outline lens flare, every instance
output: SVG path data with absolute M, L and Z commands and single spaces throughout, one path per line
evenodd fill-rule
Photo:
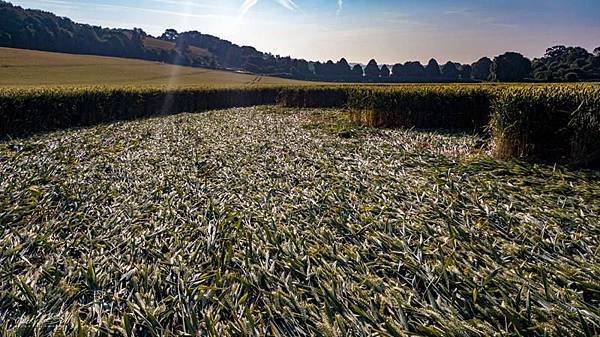
M 168 83 L 167 85 L 168 89 L 177 87 L 179 78 L 182 71 L 181 65 L 184 57 L 182 53 L 178 53 L 177 51 L 176 55 L 175 64 L 170 66 L 170 73 Z M 183 22 L 183 27 L 189 27 L 192 11 L 193 3 L 187 2 L 182 5 L 182 14 Z M 172 106 L 174 102 L 174 97 L 170 90 L 169 90 L 169 94 L 166 95 L 163 104 L 161 111 L 164 112 L 169 111 Z M 176 46 L 176 52 L 179 46 Z

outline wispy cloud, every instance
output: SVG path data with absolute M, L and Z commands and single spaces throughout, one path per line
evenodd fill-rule
M 239 12 L 240 12 L 239 16 L 240 18 L 246 15 L 247 12 L 258 3 L 258 0 L 245 0 L 241 6 L 240 7 Z
M 74 4 L 68 1 L 56 0 L 37 0 L 37 2 L 47 3 L 50 4 L 67 7 L 71 7 L 72 8 Z
M 444 12 L 445 15 L 452 16 L 461 16 L 465 18 L 474 21 L 472 22 L 479 25 L 494 26 L 504 28 L 518 28 L 518 25 L 506 22 L 500 18 L 495 16 L 490 16 L 475 10 L 468 8 L 461 8 L 457 9 L 451 9 Z
M 133 6 L 129 6 L 108 4 L 98 4 L 94 6 L 120 10 L 125 10 L 140 11 L 161 14 L 166 15 L 177 16 L 187 18 L 210 18 L 225 19 L 229 17 L 217 14 L 195 14 L 184 11 L 173 11 L 157 9 L 137 7 Z
M 239 14 L 238 18 L 243 18 L 254 6 L 258 4 L 259 0 L 244 0 L 242 4 L 239 9 Z M 300 6 L 295 2 L 298 0 L 272 0 L 288 10 L 300 10 Z M 344 0 L 336 0 L 337 8 L 336 15 L 340 15 L 344 8 Z M 171 0 L 161 0 L 164 1 L 173 1 Z M 155 1 L 162 1 L 160 0 L 152 0 Z
M 169 5 L 175 5 L 179 7 L 180 8 L 185 6 L 186 7 L 194 7 L 208 9 L 226 9 L 229 7 L 222 5 L 217 5 L 211 4 L 199 3 L 192 1 L 169 0 L 149 0 L 156 3 L 159 3 Z
M 471 16 L 475 14 L 473 10 L 469 8 L 458 8 L 456 9 L 450 9 L 444 12 L 445 15 L 460 15 Z
M 336 14 L 338 15 L 342 12 L 344 5 L 344 1 L 342 0 L 337 0 L 337 10 Z
M 298 9 L 298 5 L 292 0 L 277 0 L 278 3 L 284 7 L 290 10 L 293 10 Z
M 255 6 L 258 2 L 258 0 L 244 0 L 244 1 L 240 7 L 239 12 L 239 17 L 241 18 L 245 16 L 251 8 Z M 294 0 L 274 0 L 275 2 L 289 10 L 294 10 L 299 9 L 299 7 Z

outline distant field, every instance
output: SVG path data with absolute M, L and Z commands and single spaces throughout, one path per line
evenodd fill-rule
M 78 86 L 82 85 L 135 86 L 160 86 L 167 85 L 171 86 L 218 85 L 282 85 L 307 83 L 299 81 L 270 77 L 257 76 L 224 71 L 170 65 L 147 61 L 120 58 L 57 53 L 5 48 L 0 48 L 0 87 L 39 86 Z
M 176 45 L 174 42 L 170 42 L 154 38 L 146 37 L 143 41 L 145 47 L 148 48 L 158 50 L 165 50 L 169 51 L 175 49 Z M 193 55 L 204 56 L 210 56 L 212 55 L 208 50 L 199 48 L 194 46 L 189 46 L 189 49 Z

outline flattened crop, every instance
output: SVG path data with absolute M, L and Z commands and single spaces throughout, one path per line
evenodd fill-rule
M 597 335 L 600 331 L 600 176 L 594 171 L 569 171 L 563 168 L 492 160 L 478 136 L 348 127 L 340 130 L 327 124 L 332 118 L 314 118 L 315 111 L 263 107 L 171 116 L 64 131 L 0 143 L 0 330 L 3 335 L 195 335 L 382 336 Z M 343 112 L 327 111 L 329 117 Z

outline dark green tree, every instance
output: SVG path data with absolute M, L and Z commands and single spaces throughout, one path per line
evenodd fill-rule
M 551 81 L 553 80 L 553 76 L 552 71 L 550 71 L 542 59 L 534 59 L 532 62 L 532 74 L 533 78 L 537 81 Z
M 352 68 L 352 75 L 353 79 L 357 80 L 362 81 L 364 76 L 364 71 L 361 65 L 357 64 Z
M 565 77 L 565 80 L 569 82 L 574 82 L 578 81 L 579 78 L 577 73 L 573 72 L 569 72 L 571 73 L 567 73 Z
M 179 33 L 174 29 L 167 29 L 160 37 L 161 40 L 170 41 L 175 41 L 178 39 L 179 35 Z
M 391 77 L 397 79 L 399 79 L 405 76 L 404 67 L 404 65 L 399 63 L 394 65 L 393 64 Z
M 542 58 L 536 59 L 532 62 L 532 69 L 533 76 L 536 80 L 547 81 L 574 81 L 572 79 L 591 80 L 600 78 L 600 66 L 598 66 L 597 58 L 582 47 L 568 47 L 560 45 L 547 49 L 546 53 Z
M 309 67 L 309 63 L 305 60 L 294 60 L 293 63 L 292 70 L 291 68 L 291 73 L 294 78 L 303 79 L 310 79 L 312 78 L 314 74 L 312 72 Z
M 425 69 L 426 76 L 431 79 L 441 78 L 441 72 L 439 64 L 433 57 L 428 63 Z
M 12 43 L 12 38 L 10 34 L 8 33 L 0 32 L 0 44 L 4 46 L 10 46 Z
M 594 50 L 594 54 L 595 56 L 593 60 L 593 65 L 598 74 L 599 72 L 600 74 L 600 47 L 598 47 Z
M 521 54 L 514 52 L 508 52 L 494 58 L 491 70 L 491 77 L 493 81 L 506 82 L 521 82 L 531 77 L 532 69 L 532 62 Z
M 352 76 L 352 70 L 349 64 L 345 58 L 341 58 L 336 64 L 336 73 L 338 80 L 349 80 Z
M 460 72 L 458 67 L 456 63 L 449 61 L 441 67 L 441 73 L 443 78 L 454 80 L 459 79 Z
M 487 57 L 483 57 L 476 62 L 472 64 L 472 78 L 476 80 L 485 81 L 489 80 L 490 78 L 492 63 L 493 63 L 491 59 Z
M 326 75 L 326 71 L 324 66 L 325 65 L 320 62 L 316 61 L 318 62 L 313 63 L 314 71 L 316 78 L 321 79 L 323 79 Z
M 464 64 L 459 67 L 459 71 L 460 73 L 459 75 L 461 80 L 470 80 L 472 77 L 472 66 L 468 64 Z
M 404 73 L 405 76 L 413 79 L 417 79 L 424 78 L 426 73 L 425 69 L 421 63 L 417 61 L 414 61 L 410 62 L 406 62 L 403 67 Z
M 389 79 L 390 75 L 390 71 L 387 65 L 383 65 L 380 70 L 380 78 L 384 79 L 385 80 Z
M 377 60 L 371 59 L 365 68 L 364 72 L 367 79 L 376 79 L 379 77 L 380 73 L 380 69 L 376 61 Z
M 330 80 L 334 80 L 337 76 L 337 68 L 334 62 L 330 60 L 329 60 L 323 65 L 324 75 L 325 79 Z

